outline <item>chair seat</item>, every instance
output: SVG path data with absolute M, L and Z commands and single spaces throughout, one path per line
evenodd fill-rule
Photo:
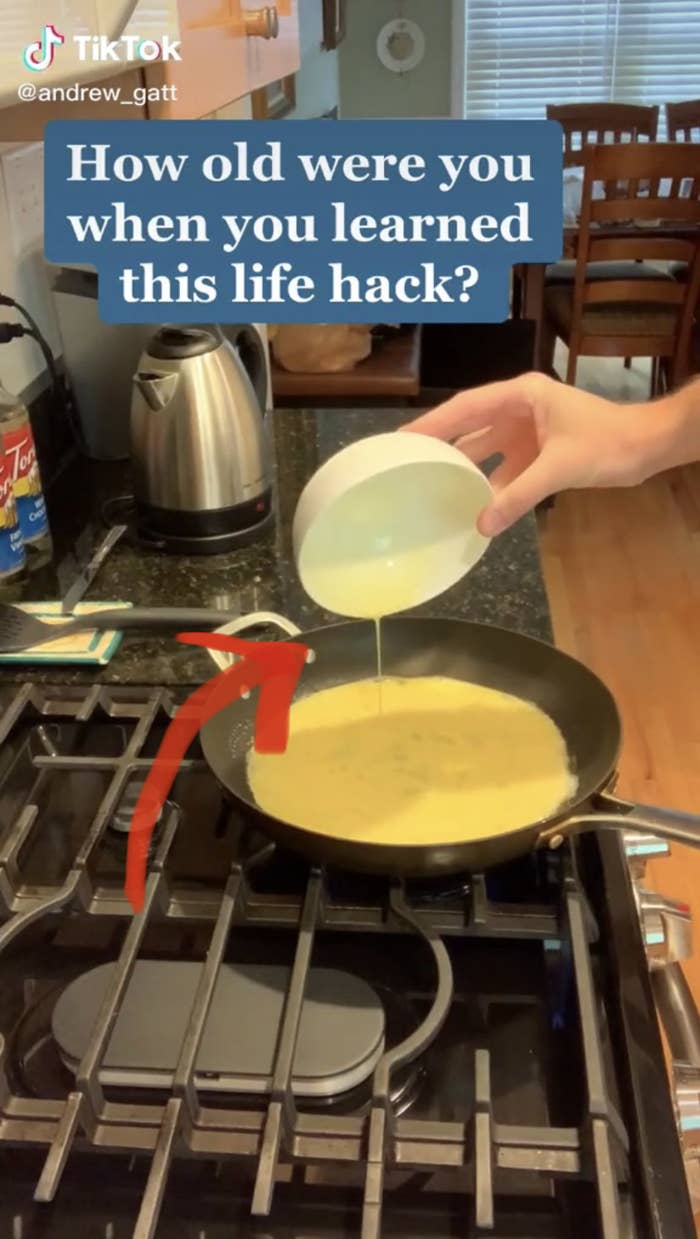
M 587 264 L 586 275 L 591 282 L 607 280 L 626 279 L 667 279 L 672 278 L 667 272 L 649 263 L 622 260 L 624 261 L 592 262 Z M 573 283 L 575 278 L 576 264 L 575 260 L 565 260 L 546 266 L 545 278 L 546 286 Z
M 582 320 L 583 335 L 606 336 L 641 336 L 666 337 L 674 335 L 678 319 L 678 310 L 662 303 L 636 303 L 630 302 L 593 304 L 585 309 Z M 574 287 L 562 285 L 545 289 L 545 310 L 555 327 L 558 335 L 567 340 L 570 334 L 573 311 Z

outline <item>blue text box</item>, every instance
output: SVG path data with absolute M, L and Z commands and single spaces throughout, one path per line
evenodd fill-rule
M 166 122 L 117 121 L 51 122 L 46 129 L 46 255 L 51 261 L 89 263 L 99 270 L 100 317 L 109 322 L 198 322 L 252 320 L 266 322 L 497 322 L 508 317 L 509 276 L 513 263 L 554 261 L 562 255 L 562 136 L 557 123 L 436 121 Z

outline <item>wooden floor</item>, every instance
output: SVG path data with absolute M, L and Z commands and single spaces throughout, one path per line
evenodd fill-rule
M 604 679 L 615 696 L 623 718 L 624 734 L 619 793 L 643 802 L 700 812 L 700 464 L 659 477 L 632 491 L 575 492 L 559 497 L 554 509 L 541 518 L 541 549 L 557 644 L 585 662 Z M 696 938 L 700 924 L 700 852 L 674 845 L 671 857 L 655 863 L 649 870 L 657 889 L 694 905 Z M 700 1006 L 700 948 L 685 969 Z
M 624 737 L 618 791 L 631 799 L 700 813 L 700 464 L 660 476 L 632 490 L 573 492 L 558 497 L 555 507 L 540 518 L 541 549 L 557 644 L 589 665 L 612 689 L 623 717 Z M 684 969 L 700 1008 L 700 852 L 673 844 L 671 857 L 650 864 L 646 883 L 664 894 L 686 901 L 694 912 L 694 955 Z M 606 391 L 599 367 L 593 381 L 580 383 L 593 390 Z M 640 398 L 632 388 L 619 393 L 609 389 L 606 394 Z M 627 374 L 620 381 L 635 384 Z

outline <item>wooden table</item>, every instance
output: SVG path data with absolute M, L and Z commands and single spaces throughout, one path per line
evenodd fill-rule
M 543 369 L 542 346 L 542 330 L 544 313 L 545 274 L 548 263 L 518 264 L 516 270 L 522 282 L 520 316 L 535 322 L 534 367 L 539 370 Z M 641 228 L 632 224 L 596 229 L 596 236 L 634 237 L 641 235 L 649 235 L 700 241 L 700 227 L 691 225 L 679 225 L 672 222 L 652 228 L 647 227 Z M 578 225 L 565 225 L 563 232 L 562 260 L 575 259 L 577 255 L 579 232 Z

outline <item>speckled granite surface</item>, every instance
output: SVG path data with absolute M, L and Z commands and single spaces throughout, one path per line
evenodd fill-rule
M 147 550 L 128 540 L 113 550 L 87 597 L 112 600 L 123 599 L 142 605 L 182 605 L 212 606 L 237 614 L 266 610 L 284 614 L 305 629 L 333 619 L 310 602 L 299 585 L 291 552 L 291 523 L 299 492 L 318 465 L 339 448 L 364 435 L 396 428 L 407 416 L 399 410 L 278 410 L 273 416 L 277 469 L 277 519 L 274 527 L 258 542 L 222 557 L 173 556 Z M 549 612 L 540 567 L 534 518 L 527 518 L 494 542 L 481 563 L 466 579 L 415 614 L 454 616 L 509 627 L 543 639 L 551 639 Z M 33 576 L 23 591 L 22 598 L 42 599 L 61 596 L 104 533 L 102 510 L 105 499 L 129 490 L 127 466 L 87 464 L 80 460 L 64 473 L 49 499 L 55 548 L 54 563 Z M 0 666 L 0 683 L 32 681 L 50 683 L 130 683 L 146 685 L 196 684 L 212 675 L 212 666 L 206 654 L 162 636 L 154 639 L 125 635 L 119 650 L 106 668 Z

